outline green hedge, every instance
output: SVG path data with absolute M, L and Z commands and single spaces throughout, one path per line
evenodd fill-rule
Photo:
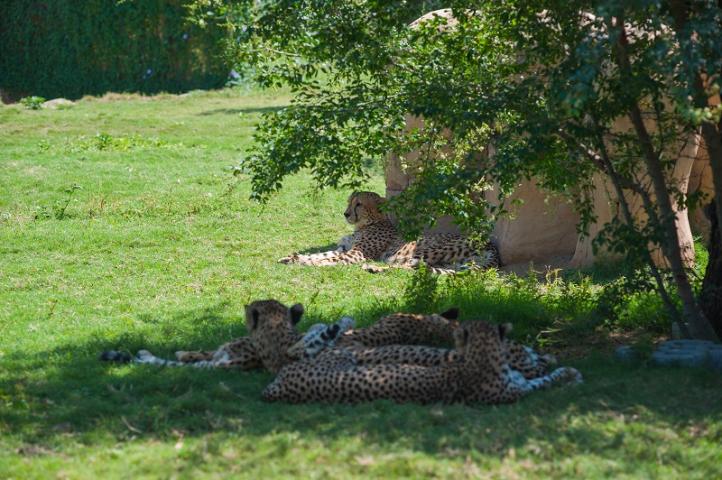
M 0 89 L 13 96 L 39 95 L 48 98 L 62 97 L 77 98 L 86 94 L 100 94 L 110 91 L 154 93 L 160 91 L 177 92 L 200 88 L 212 88 L 224 85 L 229 69 L 221 57 L 223 31 L 216 28 L 202 29 L 186 21 L 186 0 L 1 0 L 0 5 Z

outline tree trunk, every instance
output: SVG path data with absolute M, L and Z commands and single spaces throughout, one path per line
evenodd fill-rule
M 700 304 L 710 323 L 721 340 L 722 338 L 722 205 L 722 120 L 716 124 L 705 120 L 701 126 L 701 133 L 707 145 L 713 177 L 714 195 L 712 202 L 706 209 L 711 222 L 711 228 L 709 244 L 709 262 L 704 276 Z M 674 24 L 677 35 L 684 41 L 690 41 L 690 32 L 685 30 L 689 17 L 691 5 L 683 0 L 670 0 L 670 11 L 674 20 Z M 718 95 L 716 102 L 711 99 L 705 89 L 703 76 L 701 71 L 696 71 L 692 85 L 694 94 L 693 99 L 695 106 L 699 108 L 712 107 L 720 100 Z M 718 0 L 717 5 L 718 9 L 722 8 L 722 0 Z
M 697 302 L 683 261 L 675 219 L 676 215 L 673 209 L 664 174 L 658 154 L 654 151 L 651 140 L 645 126 L 638 106 L 634 104 L 630 110 L 630 117 L 641 144 L 648 173 L 651 179 L 660 214 L 659 218 L 665 233 L 665 238 L 662 244 L 663 251 L 669 262 L 677 288 L 678 293 L 683 305 L 684 318 L 689 322 L 689 331 L 692 337 L 698 339 L 717 340 L 716 334 Z
M 701 132 L 707 146 L 712 173 L 714 189 L 714 195 L 713 202 L 715 205 L 716 214 L 717 230 L 722 229 L 722 132 L 722 123 L 717 125 L 710 122 L 703 122 Z M 705 106 L 713 107 L 714 105 L 705 104 Z
M 710 219 L 712 225 L 708 247 L 709 253 L 709 262 L 706 269 L 703 281 L 702 290 L 700 297 L 700 304 L 708 319 L 717 333 L 718 337 L 722 338 L 722 236 L 720 233 L 720 225 L 718 219 L 716 206 L 713 201 L 706 208 L 706 212 Z
M 688 324 L 689 332 L 693 338 L 700 339 L 717 340 L 717 335 L 701 309 L 693 292 L 683 260 L 675 219 L 676 214 L 673 208 L 664 173 L 659 156 L 655 150 L 649 133 L 644 123 L 640 108 L 636 101 L 630 103 L 629 116 L 640 144 L 647 172 L 651 181 L 659 212 L 658 218 L 665 233 L 665 237 L 661 245 L 664 253 L 670 265 L 679 296 L 683 305 L 683 315 Z M 615 50 L 616 63 L 626 77 L 631 77 L 632 70 L 627 50 L 628 42 L 623 18 L 616 18 L 607 25 L 611 32 L 617 28 L 620 34 Z
M 714 197 L 711 202 L 705 209 L 711 223 L 709 245 L 708 244 L 709 262 L 705 272 L 700 299 L 700 305 L 719 338 L 722 339 L 722 138 L 720 125 L 704 122 L 702 126 L 702 134 L 707 145 L 713 175 Z

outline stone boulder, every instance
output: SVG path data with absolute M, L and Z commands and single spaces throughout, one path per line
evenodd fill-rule
M 589 227 L 588 235 L 580 236 L 577 231 L 579 217 L 565 199 L 542 192 L 533 180 L 522 182 L 508 201 L 521 200 L 521 205 L 514 209 L 512 218 L 498 220 L 492 235 L 500 251 L 502 261 L 512 270 L 523 271 L 531 261 L 537 266 L 568 267 L 581 268 L 590 266 L 600 259 L 614 259 L 614 255 L 600 249 L 596 253 L 592 247 L 593 240 L 607 222 L 620 215 L 619 200 L 608 178 L 599 172 L 594 179 L 595 188 L 593 203 L 597 221 Z M 706 179 L 703 166 L 705 151 L 700 148 L 698 135 L 690 134 L 681 145 L 671 145 L 668 154 L 676 156 L 677 161 L 671 178 L 682 192 L 708 188 L 706 181 L 697 181 L 692 172 Z M 385 168 L 386 184 L 386 194 L 389 198 L 402 192 L 414 179 L 414 166 L 418 165 L 420 152 L 413 151 L 400 156 L 393 154 L 388 156 Z M 693 239 L 687 210 L 678 210 L 676 219 L 678 234 L 686 263 L 691 265 L 694 261 Z M 641 225 L 647 222 L 640 196 L 625 191 L 625 196 L 637 223 Z M 455 28 L 456 21 L 448 8 L 426 14 L 411 24 L 412 28 L 431 18 L 440 16 L 448 19 L 445 28 Z M 458 231 L 451 218 L 439 218 L 434 231 Z M 422 118 L 408 115 L 406 119 L 406 130 L 423 129 L 424 123 Z M 620 118 L 613 127 L 614 132 L 631 132 L 633 127 L 627 118 Z M 664 264 L 662 253 L 655 250 L 653 257 L 657 263 Z M 484 155 L 493 155 L 493 149 L 490 145 Z M 496 198 L 495 190 L 491 190 L 488 199 Z M 443 133 L 448 139 L 454 134 L 448 130 Z M 655 125 L 650 122 L 647 126 L 651 131 L 655 131 Z M 611 143 L 607 147 L 613 151 Z
M 58 109 L 69 108 L 73 106 L 74 102 L 70 100 L 63 98 L 55 98 L 57 99 L 48 100 L 42 104 L 43 108 L 52 109 Z

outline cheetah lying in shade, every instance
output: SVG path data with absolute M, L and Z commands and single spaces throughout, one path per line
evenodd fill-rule
M 147 350 L 141 350 L 135 358 L 128 355 L 118 358 L 118 352 L 110 351 L 101 353 L 102 360 L 148 364 L 171 367 L 213 368 L 247 370 L 262 368 L 275 373 L 284 366 L 303 358 L 313 357 L 330 345 L 353 348 L 359 361 L 366 364 L 381 363 L 410 363 L 422 365 L 436 365 L 451 355 L 448 350 L 427 348 L 421 346 L 451 346 L 454 342 L 453 333 L 458 324 L 458 309 L 452 308 L 440 314 L 423 315 L 419 314 L 397 313 L 385 316 L 375 323 L 367 327 L 354 329 L 348 319 L 315 330 L 312 335 L 304 335 L 296 330 L 305 310 L 300 303 L 289 307 L 275 300 L 259 300 L 245 306 L 246 324 L 249 335 L 235 339 L 222 345 L 215 351 L 176 351 L 176 360 L 167 360 L 156 357 Z M 530 348 L 505 338 L 507 361 L 514 370 L 521 372 L 527 378 L 535 378 L 546 374 L 556 362 L 553 356 L 539 354 Z M 400 350 L 384 348 L 390 345 L 402 345 L 409 346 L 400 357 Z
M 452 351 L 427 347 L 389 346 L 372 349 L 377 352 L 384 352 L 391 362 L 367 364 L 362 356 L 370 349 L 334 348 L 323 351 L 314 357 L 295 362 L 281 369 L 275 380 L 263 390 L 263 400 L 294 403 L 317 402 L 332 402 L 353 403 L 382 399 L 418 403 L 451 402 L 498 404 L 513 402 L 534 391 L 562 383 L 580 383 L 583 379 L 577 370 L 567 367 L 558 368 L 549 374 L 530 379 L 512 368 L 507 361 L 507 346 L 506 337 L 511 325 L 494 325 L 481 321 L 463 323 L 454 332 L 456 349 Z M 414 364 L 402 360 L 414 354 L 413 348 L 418 348 L 421 358 L 434 359 L 434 363 Z
M 115 351 L 106 351 L 101 354 L 100 360 L 119 362 L 129 362 L 169 367 L 217 368 L 247 370 L 262 368 L 275 373 L 282 367 L 303 356 L 289 353 L 290 349 L 305 337 L 296 329 L 305 311 L 301 303 L 288 307 L 275 300 L 259 300 L 246 306 L 245 313 L 248 336 L 236 338 L 211 351 L 177 351 L 175 360 L 168 360 L 157 357 L 147 350 L 140 350 L 135 357 Z M 441 314 L 421 315 L 398 313 L 383 317 L 376 323 L 366 328 L 352 329 L 343 320 L 339 322 L 338 329 L 333 330 L 334 324 L 328 326 L 334 341 L 344 345 L 352 343 L 369 346 L 387 345 L 391 343 L 432 345 L 451 342 L 450 332 L 453 328 L 450 322 L 458 316 L 458 310 L 452 309 Z
M 379 209 L 385 199 L 373 192 L 355 192 L 349 197 L 347 208 L 344 214 L 348 222 L 354 226 L 354 233 L 341 239 L 336 250 L 311 254 L 294 254 L 280 259 L 279 263 L 319 266 L 326 266 L 344 264 L 362 264 L 367 271 L 378 272 L 384 268 L 363 264 L 370 261 L 382 261 L 393 267 L 415 269 L 423 260 L 434 273 L 452 273 L 468 266 L 474 266 L 482 268 L 497 268 L 501 266 L 498 250 L 490 241 L 481 248 L 476 248 L 469 239 L 459 235 L 449 234 L 430 234 L 416 241 L 406 242 L 402 239 L 394 225 Z

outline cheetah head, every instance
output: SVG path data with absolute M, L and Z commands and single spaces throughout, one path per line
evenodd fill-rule
M 487 370 L 500 372 L 506 363 L 506 344 L 505 339 L 512 328 L 510 323 L 498 325 L 491 324 L 483 321 L 471 321 L 461 324 L 454 332 L 454 336 L 457 352 L 463 356 L 465 363 L 470 371 Z
M 354 192 L 349 198 L 347 208 L 344 213 L 347 222 L 357 227 L 362 227 L 375 221 L 385 219 L 384 215 L 379 208 L 384 203 L 384 198 L 373 192 Z
M 261 300 L 253 302 L 245 307 L 247 328 L 252 342 L 265 368 L 274 373 L 291 361 L 286 352 L 290 346 L 296 343 L 300 337 L 296 327 L 304 312 L 304 308 L 300 303 L 289 307 L 275 300 Z

